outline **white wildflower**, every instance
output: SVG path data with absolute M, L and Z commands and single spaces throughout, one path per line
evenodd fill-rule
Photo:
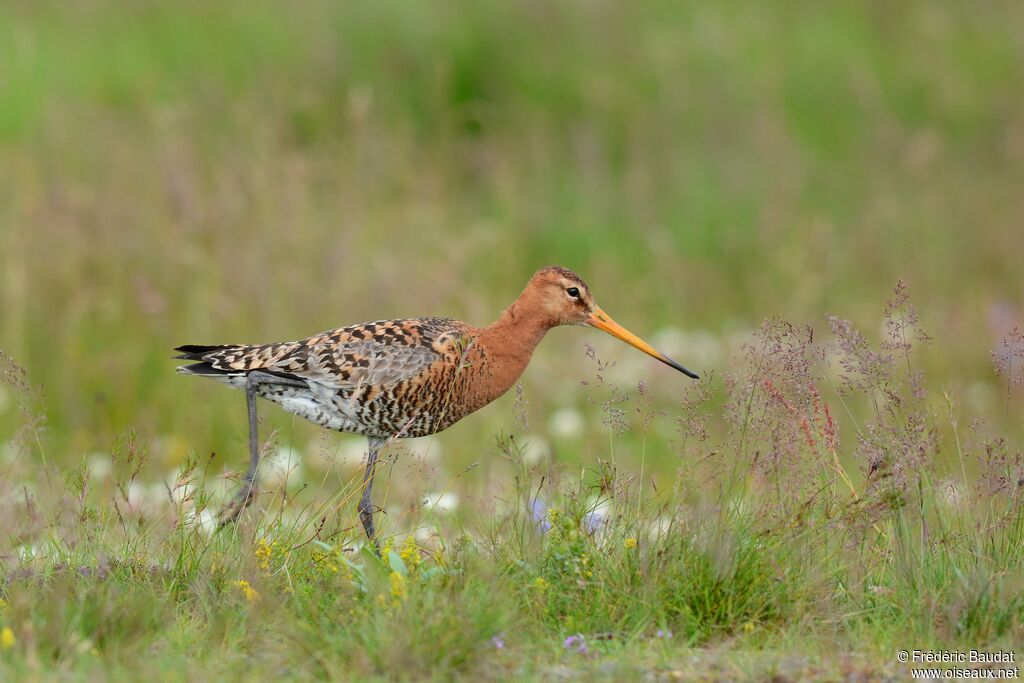
M 585 421 L 581 413 L 574 408 L 563 408 L 556 411 L 549 420 L 548 426 L 551 433 L 558 438 L 571 439 L 577 438 L 583 433 L 585 425 Z
M 272 490 L 287 486 L 301 485 L 303 478 L 303 472 L 300 452 L 289 447 L 282 447 L 275 453 L 270 454 L 261 461 L 258 474 L 260 485 Z
M 87 464 L 89 473 L 92 478 L 99 481 L 104 481 L 109 478 L 112 471 L 112 459 L 109 453 L 97 453 L 90 454 L 87 458 Z
M 539 436 L 533 435 L 526 435 L 519 441 L 520 449 L 524 462 L 529 465 L 536 464 L 549 458 L 551 454 L 551 449 L 550 445 L 546 440 Z
M 335 456 L 335 462 L 339 467 L 348 468 L 357 468 L 365 464 L 368 448 L 367 438 L 363 437 L 357 437 L 353 436 L 340 438 L 340 442 L 334 450 Z
M 427 508 L 447 512 L 455 511 L 460 503 L 458 495 L 452 492 L 446 491 L 439 493 L 429 493 L 424 496 L 424 504 Z
M 440 441 L 436 436 L 427 436 L 425 437 L 405 440 L 403 443 L 409 450 L 414 458 L 431 464 L 439 461 L 442 455 L 442 449 Z

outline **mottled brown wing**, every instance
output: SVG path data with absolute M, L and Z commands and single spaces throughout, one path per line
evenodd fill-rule
M 440 357 L 430 346 L 400 346 L 382 342 L 362 340 L 356 341 L 311 343 L 305 341 L 257 346 L 228 347 L 203 354 L 200 359 L 216 370 L 227 373 L 246 373 L 256 370 L 287 375 L 337 389 L 368 385 L 387 386 L 415 376 Z
M 358 341 L 349 343 L 309 345 L 296 350 L 295 354 L 282 360 L 281 371 L 330 387 L 341 389 L 368 385 L 385 387 L 416 376 L 439 358 L 439 354 L 427 346 L 398 346 L 372 341 Z
M 337 389 L 368 385 L 387 386 L 415 376 L 440 357 L 439 350 L 464 334 L 467 327 L 464 323 L 442 318 L 378 321 L 336 329 L 299 341 L 251 346 L 184 346 L 177 349 L 185 353 L 178 358 L 201 361 L 201 365 L 188 366 L 193 374 L 241 375 L 256 370 L 292 376 Z

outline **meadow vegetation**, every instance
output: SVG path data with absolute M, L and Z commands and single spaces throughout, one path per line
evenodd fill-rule
M 904 678 L 900 648 L 1012 649 L 1024 641 L 1024 353 L 1020 216 L 1024 161 L 1024 13 L 1017 3 L 738 4 L 485 2 L 223 3 L 12 2 L 0 12 L 0 680 L 520 679 L 691 680 Z M 578 270 L 611 315 L 705 377 L 694 384 L 594 331 L 555 330 L 514 392 L 440 436 L 389 445 L 377 492 L 385 551 L 380 559 L 364 548 L 355 509 L 364 441 L 317 430 L 267 405 L 262 412 L 267 458 L 259 502 L 236 526 L 216 531 L 216 516 L 246 464 L 243 396 L 172 374 L 175 344 L 282 340 L 365 319 L 445 314 L 483 325 L 509 303 L 535 268 L 554 262 Z

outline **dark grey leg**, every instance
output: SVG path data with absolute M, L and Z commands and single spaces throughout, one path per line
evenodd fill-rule
M 258 371 L 252 371 L 246 377 L 246 396 L 249 427 L 249 449 L 250 463 L 242 488 L 232 501 L 221 514 L 221 526 L 233 522 L 254 499 L 257 474 L 260 460 L 257 411 L 256 400 L 259 387 L 264 384 L 275 384 L 285 386 L 307 387 L 305 382 L 282 377 Z
M 369 446 L 363 484 L 363 491 L 358 506 L 358 513 L 368 539 L 371 541 L 378 554 L 380 553 L 380 548 L 376 538 L 373 520 L 373 510 L 371 494 L 376 463 L 380 449 L 386 443 L 387 439 L 376 437 L 369 437 Z

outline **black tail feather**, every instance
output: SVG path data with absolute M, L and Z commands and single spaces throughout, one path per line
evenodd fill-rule
M 229 371 L 216 368 L 209 363 L 203 363 L 202 362 L 184 366 L 179 366 L 177 369 L 178 372 L 183 374 L 206 375 L 244 375 L 245 371 Z
M 211 363 L 205 362 L 201 362 L 183 366 L 176 367 L 177 372 L 181 374 L 189 374 L 207 376 L 245 376 L 251 371 L 247 370 L 227 370 L 215 367 Z M 272 376 L 277 377 L 295 382 L 301 382 L 305 381 L 302 377 L 290 373 L 264 368 L 259 368 L 258 371 L 265 376 Z
M 175 356 L 174 359 L 193 360 L 202 360 L 204 356 L 212 352 L 236 347 L 233 345 L 183 345 L 173 349 L 182 353 L 182 355 Z

